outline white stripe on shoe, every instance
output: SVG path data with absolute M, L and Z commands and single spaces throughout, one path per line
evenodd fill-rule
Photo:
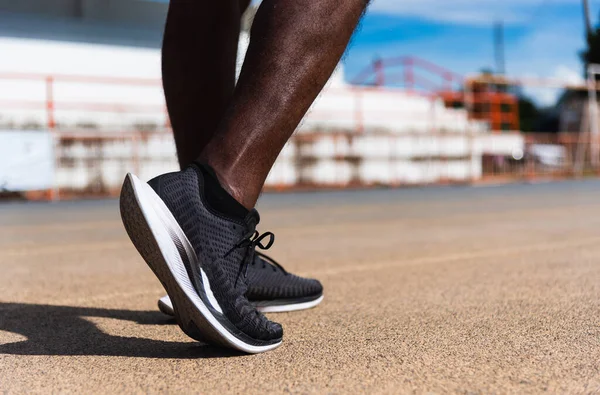
M 266 313 L 270 313 L 287 312 L 303 310 L 313 308 L 320 304 L 323 301 L 324 295 L 323 295 L 318 298 L 312 301 L 305 302 L 299 303 L 294 303 L 278 305 L 266 306 L 257 306 L 257 310 Z M 174 316 L 174 312 L 172 302 L 167 294 L 158 300 L 158 307 L 160 311 L 167 315 Z

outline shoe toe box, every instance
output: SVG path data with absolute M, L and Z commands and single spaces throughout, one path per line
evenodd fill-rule
M 274 340 L 281 339 L 283 336 L 283 328 L 281 324 L 275 322 L 269 321 L 268 322 L 268 326 L 267 331 L 269 335 L 269 339 L 267 340 Z

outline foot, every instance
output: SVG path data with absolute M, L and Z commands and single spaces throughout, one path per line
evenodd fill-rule
M 312 308 L 320 304 L 323 299 L 323 287 L 319 281 L 300 277 L 289 273 L 271 258 L 258 252 L 248 270 L 248 288 L 245 295 L 253 305 L 261 312 L 285 312 L 302 310 Z M 174 315 L 172 304 L 168 295 L 159 299 L 158 304 L 159 310 L 168 315 Z
M 218 344 L 251 353 L 265 352 L 281 345 L 283 332 L 281 325 L 267 320 L 246 298 L 247 285 L 246 280 L 248 266 L 253 263 L 256 246 L 267 249 L 272 243 L 273 234 L 258 235 L 255 229 L 260 217 L 255 210 L 247 210 L 224 191 L 208 167 L 193 165 L 183 171 L 162 175 L 145 184 L 131 173 L 126 177 L 121 194 L 120 205 L 122 218 L 127 232 L 133 243 L 164 286 L 173 304 L 174 314 L 179 325 L 186 334 L 193 338 L 207 343 Z M 272 238 L 266 246 L 261 243 L 268 237 Z

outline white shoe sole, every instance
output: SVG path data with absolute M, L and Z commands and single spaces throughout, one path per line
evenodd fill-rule
M 205 274 L 201 272 L 205 287 L 203 300 L 193 286 L 183 261 L 182 253 L 191 264 L 201 268 L 193 248 L 184 233 L 168 208 L 150 186 L 140 180 L 134 175 L 128 174 L 124 182 L 120 201 L 121 215 L 128 235 L 146 262 L 164 286 L 173 304 L 173 311 L 179 325 L 186 334 L 197 340 L 225 346 L 249 353 L 260 353 L 274 349 L 281 345 L 282 341 L 268 342 L 252 339 L 239 331 L 235 334 L 223 324 L 224 316 L 218 317 L 219 305 L 211 296 L 210 285 Z
M 257 310 L 266 313 L 275 313 L 296 311 L 310 309 L 315 307 L 323 301 L 324 295 L 312 301 L 300 303 L 296 303 L 284 305 L 260 306 L 256 306 Z M 158 307 L 160 311 L 167 315 L 174 316 L 173 306 L 168 294 L 159 299 L 158 303 Z

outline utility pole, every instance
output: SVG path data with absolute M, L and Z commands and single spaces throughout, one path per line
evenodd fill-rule
M 591 165 L 594 170 L 598 170 L 600 163 L 600 135 L 599 114 L 597 92 L 596 77 L 600 72 L 600 66 L 598 65 L 592 64 L 588 66 L 588 96 L 589 109 L 588 113 L 590 130 L 590 145 Z
M 596 64 L 590 63 L 594 60 L 588 58 L 587 70 L 588 90 L 588 100 L 589 108 L 588 112 L 590 132 L 590 151 L 592 168 L 597 171 L 600 166 L 600 135 L 599 114 L 597 92 L 597 77 L 600 73 L 600 66 Z M 586 32 L 586 39 L 590 53 L 592 50 L 592 38 L 593 33 L 590 16 L 589 0 L 582 0 Z
M 494 25 L 494 48 L 496 63 L 496 74 L 502 75 L 506 73 L 505 66 L 505 58 L 504 29 L 504 25 L 502 21 L 497 21 Z
M 583 9 L 584 15 L 584 23 L 586 30 L 586 40 L 592 33 L 592 27 L 590 15 L 589 0 L 582 0 Z

